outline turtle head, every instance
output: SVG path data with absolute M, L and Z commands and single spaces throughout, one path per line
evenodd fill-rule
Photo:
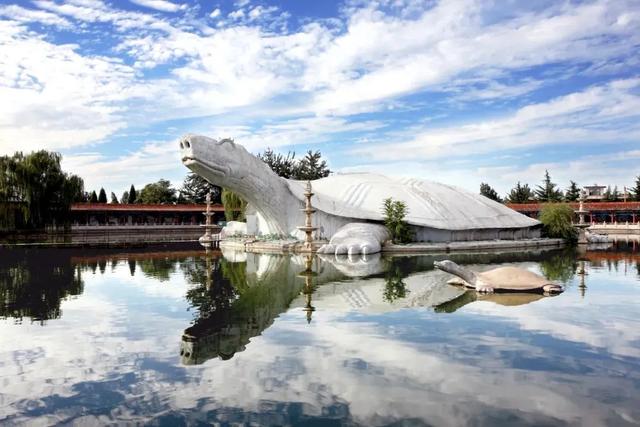
M 441 270 L 448 272 L 450 272 L 458 267 L 458 265 L 452 261 L 450 260 L 444 260 L 442 261 L 435 261 L 434 263 L 434 267 Z
M 232 186 L 234 179 L 239 178 L 234 176 L 234 173 L 242 169 L 241 165 L 247 156 L 252 157 L 243 147 L 237 145 L 230 139 L 226 138 L 218 140 L 199 135 L 191 134 L 185 134 L 179 141 L 182 163 L 194 172 L 214 184 L 222 186 Z

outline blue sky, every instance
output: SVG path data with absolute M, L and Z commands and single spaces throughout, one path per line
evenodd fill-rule
M 256 154 L 268 147 L 284 152 L 320 149 L 336 172 L 375 171 L 391 175 L 421 177 L 477 190 L 481 181 L 488 182 L 504 195 L 517 181 L 538 185 L 546 169 L 562 188 L 572 179 L 583 185 L 599 183 L 629 187 L 640 172 L 640 6 L 637 1 L 423 1 L 405 0 L 353 1 L 207 1 L 124 0 L 3 1 L 0 8 L 0 154 L 44 148 L 63 152 L 65 169 L 84 176 L 87 188 L 121 192 L 133 183 L 138 187 L 165 177 L 178 185 L 187 172 L 179 160 L 176 140 L 187 131 L 217 137 L 231 137 Z

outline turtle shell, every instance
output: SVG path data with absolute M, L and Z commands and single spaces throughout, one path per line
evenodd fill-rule
M 537 220 L 530 218 L 486 197 L 452 186 L 430 181 L 414 179 L 398 179 L 372 173 L 352 173 L 348 174 L 338 174 L 312 181 L 313 207 L 331 215 L 357 219 L 383 221 L 382 209 L 383 201 L 388 198 L 405 202 L 408 209 L 406 220 L 409 224 L 447 230 L 496 229 L 531 227 L 540 224 Z M 287 180 L 292 193 L 303 202 L 306 182 Z
M 539 289 L 546 285 L 554 283 L 539 275 L 521 268 L 507 266 L 494 269 L 476 274 L 481 280 L 490 285 L 496 290 L 498 289 L 511 290 L 519 290 L 521 291 Z

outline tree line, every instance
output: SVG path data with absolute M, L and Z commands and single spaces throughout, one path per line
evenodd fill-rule
M 204 203 L 209 192 L 213 203 L 224 203 L 227 220 L 242 219 L 246 202 L 236 195 L 211 183 L 190 171 L 179 188 L 173 188 L 169 180 L 163 179 L 148 184 L 139 190 L 133 185 L 118 198 L 113 191 L 108 198 L 104 187 L 97 191 L 85 192 L 84 181 L 81 177 L 64 172 L 61 167 L 62 154 L 43 150 L 26 154 L 18 152 L 11 156 L 0 156 L 0 230 L 31 229 L 43 228 L 47 226 L 65 226 L 70 224 L 70 208 L 73 203 L 152 204 Z M 305 180 L 326 177 L 331 173 L 326 162 L 319 151 L 308 151 L 304 157 L 298 160 L 291 151 L 285 157 L 269 149 L 258 155 L 276 174 L 285 178 Z
M 102 187 L 97 194 L 95 190 L 90 193 L 85 192 L 79 202 L 96 203 L 127 204 L 177 204 L 194 203 L 199 204 L 205 202 L 207 193 L 211 192 L 212 203 L 221 203 L 221 188 L 210 183 L 203 178 L 191 172 L 190 171 L 183 181 L 182 186 L 177 189 L 172 187 L 171 182 L 165 179 L 161 179 L 156 182 L 145 185 L 141 190 L 137 190 L 132 183 L 128 191 L 124 191 L 119 200 L 113 191 L 108 202 L 106 191 Z
M 173 188 L 168 180 L 162 179 L 156 182 L 145 185 L 141 190 L 136 190 L 135 186 L 132 184 L 129 190 L 124 192 L 119 200 L 113 191 L 109 199 L 109 203 L 116 204 L 133 204 L 137 203 L 148 204 L 205 203 L 206 195 L 211 191 L 212 203 L 222 203 L 233 206 L 232 212 L 241 211 L 246 203 L 236 195 L 210 183 L 200 176 L 190 172 L 186 177 L 181 187 L 177 189 Z M 275 173 L 284 178 L 300 180 L 313 180 L 328 176 L 330 172 L 326 160 L 322 159 L 320 151 L 309 151 L 299 160 L 295 158 L 295 152 L 289 152 L 285 155 L 276 153 L 268 147 L 263 153 L 259 153 L 257 157 L 267 164 Z M 98 191 L 84 192 L 80 201 L 92 203 L 108 203 L 107 191 L 102 188 Z M 237 212 L 233 216 L 237 218 Z
M 580 197 L 580 190 L 576 182 L 572 180 L 566 190 L 562 191 L 557 184 L 553 182 L 548 171 L 546 170 L 541 185 L 538 185 L 533 189 L 527 184 L 522 185 L 519 181 L 517 183 L 504 198 L 501 198 L 495 190 L 488 183 L 481 183 L 480 188 L 480 194 L 493 200 L 503 203 L 519 204 L 537 202 L 576 202 Z M 619 190 L 617 186 L 608 186 L 603 195 L 602 201 L 622 201 L 624 196 Z M 629 189 L 626 199 L 629 201 L 640 201 L 640 175 L 636 177 L 634 186 Z

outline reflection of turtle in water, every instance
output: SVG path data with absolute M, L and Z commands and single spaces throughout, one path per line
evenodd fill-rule
M 485 272 L 477 273 L 460 266 L 452 261 L 448 260 L 434 262 L 434 266 L 439 269 L 457 276 L 461 279 L 454 279 L 448 283 L 462 285 L 470 288 L 474 288 L 479 292 L 510 291 L 508 292 L 521 291 L 529 292 L 540 291 L 546 293 L 559 293 L 563 291 L 563 287 L 550 281 L 542 276 L 521 268 L 513 267 L 500 267 Z
M 514 292 L 487 294 L 481 294 L 468 290 L 457 297 L 449 301 L 436 305 L 433 309 L 439 313 L 451 313 L 470 303 L 477 301 L 485 301 L 492 302 L 499 305 L 506 306 L 516 306 L 528 304 L 546 297 L 542 293 L 519 292 Z

